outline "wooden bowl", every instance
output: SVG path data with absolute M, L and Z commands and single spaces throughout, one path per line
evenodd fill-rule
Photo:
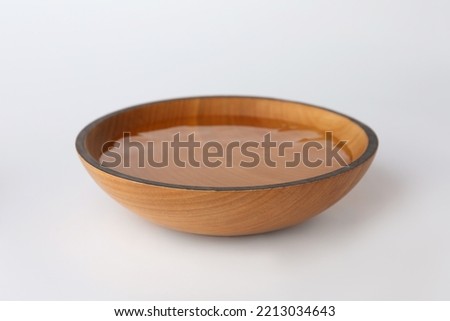
M 370 128 L 358 121 L 342 114 L 326 109 L 302 103 L 266 98 L 224 96 L 226 97 L 194 97 L 154 102 L 124 109 L 105 116 L 91 123 L 80 132 L 76 140 L 76 147 L 82 162 L 91 176 L 109 195 L 134 212 L 160 225 L 181 231 L 199 234 L 229 236 L 261 233 L 285 228 L 299 223 L 325 210 L 339 200 L 353 188 L 365 173 L 373 160 L 378 144 L 377 136 Z M 203 156 L 206 160 L 205 151 L 217 156 L 211 158 L 216 162 L 188 163 L 188 151 L 183 155 L 184 167 L 174 161 L 175 148 L 168 153 L 170 164 L 164 167 L 149 167 L 148 160 L 142 164 L 132 159 L 143 150 L 132 144 L 127 146 L 124 141 L 141 143 L 153 141 L 153 157 L 163 159 L 163 142 L 172 136 L 171 144 L 177 132 L 186 139 L 191 131 L 203 149 L 207 142 L 215 141 L 214 148 L 193 150 L 193 158 Z M 278 147 L 285 141 L 293 141 L 294 151 L 284 153 L 293 163 L 283 162 L 280 148 L 263 146 L 263 138 L 270 132 Z M 241 149 L 231 150 L 229 163 L 217 153 L 220 146 L 227 147 L 231 141 L 242 143 Z M 261 144 L 244 153 L 243 142 L 259 140 Z M 304 163 L 295 166 L 295 150 L 302 156 L 311 151 Z M 125 156 L 130 158 L 134 165 L 124 166 Z M 149 145 L 144 145 L 144 157 L 151 150 Z M 272 150 L 277 152 L 270 163 L 271 154 Z M 111 164 L 120 159 L 122 165 Z M 256 162 L 256 154 L 261 162 Z

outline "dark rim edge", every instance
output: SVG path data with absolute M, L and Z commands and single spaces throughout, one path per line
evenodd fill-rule
M 376 153 L 378 146 L 378 139 L 375 133 L 370 127 L 355 119 L 339 112 L 323 107 L 297 101 L 267 97 L 252 96 L 220 95 L 213 95 L 209 96 L 195 96 L 160 100 L 132 106 L 115 111 L 97 119 L 90 123 L 81 130 L 76 139 L 76 149 L 80 157 L 89 164 L 99 170 L 111 175 L 124 179 L 148 185 L 152 185 L 160 187 L 172 188 L 189 190 L 212 191 L 243 191 L 267 189 L 281 188 L 311 183 L 333 177 L 354 169 L 367 161 Z M 129 110 L 159 103 L 181 100 L 196 99 L 202 99 L 205 98 L 239 98 L 258 99 L 273 100 L 282 102 L 295 103 L 317 108 L 345 117 L 356 124 L 363 129 L 368 138 L 368 146 L 362 155 L 348 165 L 328 173 L 304 179 L 281 183 L 264 185 L 250 186 L 224 187 L 183 185 L 179 184 L 173 184 L 143 179 L 121 173 L 112 169 L 102 167 L 99 163 L 87 150 L 85 144 L 86 137 L 89 131 L 99 123 L 110 117 Z

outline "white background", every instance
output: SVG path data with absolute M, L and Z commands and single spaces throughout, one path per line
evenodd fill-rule
M 448 126 L 450 118 L 450 1 L 322 1 L 4 1 L 0 2 L 0 106 L 1 110 L 0 205 L 0 299 L 155 300 L 159 299 L 346 300 L 450 299 L 450 186 Z M 305 224 L 282 231 L 250 237 L 222 238 L 188 235 L 155 226 L 118 205 L 97 187 L 82 167 L 75 152 L 74 141 L 79 130 L 94 119 L 119 108 L 159 99 L 211 94 L 232 94 L 275 97 L 307 102 L 332 108 L 365 122 L 379 134 L 380 146 L 376 161 L 361 182 L 343 201 Z

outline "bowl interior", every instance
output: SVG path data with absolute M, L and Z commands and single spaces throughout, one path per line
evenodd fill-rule
M 111 174 L 146 183 L 180 187 L 220 188 L 259 187 L 275 186 L 295 182 L 299 183 L 336 173 L 355 164 L 367 152 L 370 142 L 370 129 L 351 118 L 329 110 L 301 103 L 264 98 L 236 97 L 203 97 L 171 100 L 152 103 L 125 109 L 106 116 L 87 126 L 77 139 L 78 150 L 83 158 L 93 165 Z

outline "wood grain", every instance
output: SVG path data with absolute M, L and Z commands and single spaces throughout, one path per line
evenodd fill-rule
M 84 166 L 97 183 L 110 195 L 119 202 L 134 212 L 160 225 L 181 231 L 200 234 L 228 236 L 261 233 L 280 229 L 297 224 L 323 211 L 335 203 L 352 189 L 368 169 L 374 157 L 378 143 L 376 136 L 372 130 L 363 124 L 344 115 L 325 109 L 301 103 L 265 98 L 239 97 L 197 97 L 151 103 L 129 108 L 106 116 L 88 125 L 77 137 L 77 149 Z M 205 188 L 193 185 L 161 184 L 123 175 L 109 169 L 102 168 L 98 163 L 104 142 L 120 137 L 125 132 L 134 132 L 190 124 L 200 125 L 207 121 L 207 125 L 222 124 L 237 125 L 270 126 L 271 122 L 280 120 L 314 127 L 319 129 L 331 131 L 339 138 L 348 141 L 347 147 L 351 150 L 353 162 L 348 166 L 318 177 L 279 184 L 241 188 L 224 187 L 220 186 Z

